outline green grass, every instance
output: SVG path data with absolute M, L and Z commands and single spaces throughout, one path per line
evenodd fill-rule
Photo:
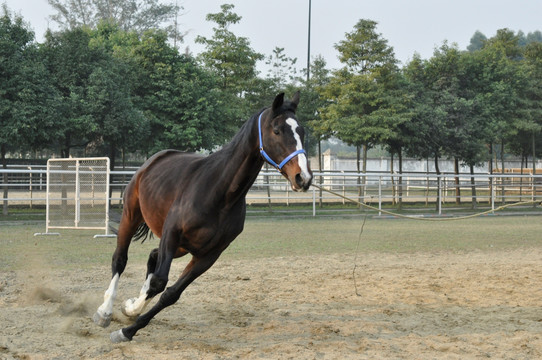
M 498 250 L 525 247 L 542 246 L 540 235 L 542 224 L 539 216 L 485 216 L 487 217 L 456 221 L 431 222 L 397 219 L 383 219 L 367 218 L 359 245 L 359 252 L 386 252 L 403 253 L 424 251 L 426 252 L 488 250 Z M 351 218 L 331 218 L 286 219 L 276 220 L 268 219 L 248 221 L 245 230 L 231 246 L 227 255 L 235 257 L 251 256 L 259 257 L 337 253 L 353 253 L 357 247 L 363 216 Z
M 301 204 L 295 203 L 288 205 L 273 203 L 271 207 L 267 204 L 252 204 L 247 207 L 247 217 L 263 217 L 290 216 L 296 215 L 305 216 L 311 216 L 313 211 L 312 203 Z M 356 204 L 347 201 L 343 204 L 342 202 L 327 202 L 320 208 L 317 204 L 316 211 L 317 216 L 336 216 L 358 214 L 377 214 L 377 211 L 360 207 Z M 406 215 L 414 214 L 437 215 L 438 213 L 434 203 L 425 204 L 424 202 L 404 202 L 402 209 L 398 209 L 398 205 L 387 202 L 382 204 L 382 209 L 396 213 Z M 453 202 L 447 202 L 442 205 L 442 214 L 450 214 L 454 215 L 463 214 L 474 214 L 492 209 L 490 205 L 486 203 L 478 203 L 477 209 L 473 209 L 471 202 L 464 202 L 458 205 Z M 541 207 L 530 205 L 513 206 L 507 207 L 504 211 L 508 213 L 530 215 L 541 215 Z M 366 203 L 373 207 L 378 208 L 378 202 L 372 201 L 366 198 Z M 501 206 L 502 202 L 495 202 L 495 208 Z
M 1 211 L 0 214 L 0 227 L 2 222 L 21 221 L 45 221 L 46 213 L 45 208 L 35 208 L 37 207 L 31 209 L 27 207 L 22 208 L 11 206 L 13 207 L 9 207 L 8 215 L 4 215 Z
M 395 219 L 379 219 L 368 217 L 359 244 L 359 253 L 389 253 L 493 251 L 542 246 L 542 219 L 538 216 L 486 216 L 479 218 L 457 221 L 429 222 Z M 247 220 L 244 231 L 224 253 L 223 257 L 233 259 L 262 258 L 286 256 L 305 256 L 329 254 L 354 254 L 357 247 L 363 216 L 345 218 L 335 217 L 305 218 L 251 218 Z M 33 236 L 34 232 L 44 232 L 44 224 L 40 222 L 11 225 L 0 224 L 0 271 L 7 271 L 36 266 L 41 263 L 53 268 L 65 269 L 109 265 L 116 242 L 114 238 L 103 238 L 93 239 L 93 231 L 61 231 L 62 236 Z M 144 264 L 151 249 L 158 246 L 158 239 L 132 244 L 129 252 L 130 262 Z

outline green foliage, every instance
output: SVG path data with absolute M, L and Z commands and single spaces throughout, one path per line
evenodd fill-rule
M 370 146 L 378 144 L 385 144 L 393 139 L 397 139 L 396 132 L 398 125 L 405 120 L 403 101 L 405 100 L 401 93 L 398 69 L 392 48 L 387 45 L 387 41 L 375 32 L 376 22 L 368 20 L 360 20 L 356 25 L 353 32 L 345 34 L 346 40 L 339 42 L 336 46 L 340 53 L 341 62 L 345 64 L 343 68 L 334 72 L 328 84 L 321 88 L 321 95 L 329 101 L 328 105 L 321 109 L 322 123 L 318 128 L 320 133 L 326 133 L 337 137 L 347 143 L 359 147 L 363 145 L 365 150 Z
M 392 64 L 397 63 L 392 47 L 389 47 L 386 39 L 376 32 L 376 28 L 377 22 L 370 20 L 361 19 L 354 27 L 354 31 L 345 34 L 345 40 L 341 40 L 335 47 L 339 52 L 339 58 L 341 62 L 347 66 L 348 70 L 355 73 L 364 74 Z
M 414 96 L 414 118 L 407 128 L 410 139 L 407 146 L 409 154 L 422 158 L 446 156 L 455 158 L 470 166 L 474 166 L 488 159 L 487 149 L 496 143 L 524 143 L 525 131 L 539 130 L 528 117 L 536 113 L 537 100 L 536 87 L 536 74 L 524 59 L 527 49 L 520 46 L 520 36 L 506 29 L 501 29 L 493 38 L 480 40 L 479 47 L 469 48 L 470 52 L 463 52 L 445 42 L 428 61 L 415 58 L 405 67 L 404 71 L 410 83 L 411 92 Z M 527 103 L 529 92 L 533 97 L 533 102 Z M 482 38 L 482 34 L 476 33 L 475 37 Z
M 89 80 L 95 68 L 104 65 L 107 60 L 103 50 L 89 48 L 90 33 L 81 29 L 77 29 L 56 33 L 48 32 L 45 42 L 40 49 L 47 71 L 52 75 L 53 85 L 59 91 L 56 131 L 53 147 L 59 147 L 62 157 L 68 157 L 72 148 L 77 147 L 85 147 L 95 138 L 98 131 L 98 126 L 95 118 L 91 115 L 92 99 L 88 97 Z
M 54 21 L 64 30 L 70 30 L 81 27 L 96 28 L 100 23 L 105 22 L 112 24 L 117 24 L 119 28 L 125 31 L 134 31 L 141 34 L 148 30 L 163 27 L 171 33 L 175 32 L 171 25 L 163 24 L 172 20 L 176 15 L 180 8 L 173 3 L 166 3 L 156 0 L 90 0 L 86 1 L 74 0 L 48 0 L 49 5 L 57 12 L 50 17 Z
M 23 21 L 21 17 L 12 15 L 4 4 L 0 18 L 0 143 L 3 161 L 8 150 L 29 150 L 41 148 L 49 137 L 48 131 L 52 128 L 55 94 L 43 65 L 40 61 L 36 44 L 34 42 L 34 34 Z
M 165 24 L 179 9 L 175 6 L 155 0 L 129 1 L 92 1 L 49 0 L 57 12 L 53 18 L 62 25 L 62 32 L 47 32 L 43 45 L 34 43 L 34 35 L 20 17 L 11 15 L 5 5 L 0 20 L 0 142 L 2 154 L 47 149 L 66 157 L 76 150 L 79 154 L 116 156 L 137 151 L 145 155 L 167 147 L 190 151 L 213 150 L 229 139 L 245 119 L 264 106 L 268 106 L 278 92 L 292 93 L 301 88 L 301 101 L 297 114 L 307 129 L 307 149 L 312 152 L 317 141 L 333 136 L 358 147 L 379 146 L 401 157 L 402 152 L 420 158 L 450 157 L 472 166 L 487 160 L 494 144 L 524 158 L 542 155 L 542 34 L 538 31 L 526 34 L 502 28 L 490 39 L 477 30 L 466 52 L 444 42 L 427 61 L 416 56 L 401 69 L 388 42 L 376 30 L 377 22 L 362 19 L 334 46 L 344 67 L 330 72 L 321 56 L 312 59 L 310 79 L 297 76 L 296 59 L 289 57 L 279 45 L 266 57 L 252 49 L 248 38 L 236 36 L 232 28 L 242 20 L 234 11 L 234 5 L 224 4 L 217 13 L 208 14 L 207 19 L 213 26 L 212 37 L 196 37 L 205 49 L 197 58 L 179 52 L 169 41 Z M 271 70 L 264 76 L 259 76 L 256 65 L 264 59 Z
M 146 150 L 153 152 L 165 148 L 175 148 L 190 151 L 201 149 L 211 149 L 218 144 L 222 144 L 231 134 L 228 123 L 223 120 L 228 117 L 227 108 L 224 104 L 222 92 L 217 89 L 217 80 L 212 74 L 198 66 L 195 59 L 187 55 L 180 55 L 167 44 L 167 40 L 163 33 L 147 32 L 135 51 L 140 77 L 136 91 L 140 99 L 140 108 L 150 120 L 152 137 L 156 140 Z
M 218 78 L 217 86 L 221 92 L 222 103 L 229 109 L 224 114 L 222 120 L 230 130 L 230 134 L 241 125 L 241 121 L 247 118 L 254 112 L 256 107 L 250 100 L 255 98 L 262 98 L 261 93 L 265 91 L 265 83 L 257 79 L 256 63 L 265 57 L 261 54 L 256 52 L 251 48 L 249 39 L 237 36 L 228 28 L 232 25 L 237 24 L 242 18 L 233 12 L 234 4 L 222 4 L 220 13 L 212 13 L 207 15 L 206 19 L 217 24 L 213 29 L 213 36 L 209 38 L 198 36 L 196 42 L 205 45 L 205 50 L 198 57 L 199 61 Z
M 330 72 L 326 67 L 325 59 L 321 56 L 316 56 L 310 65 L 311 69 L 311 73 L 309 79 L 300 77 L 299 81 L 302 89 L 301 100 L 296 113 L 298 118 L 306 128 L 305 147 L 312 154 L 316 144 L 320 141 L 327 138 L 331 132 L 325 128 L 325 124 L 321 119 L 320 109 L 324 108 L 327 104 L 326 99 L 320 96 L 320 90 L 328 84 L 330 79 Z
M 484 34 L 479 31 L 476 31 L 474 35 L 472 36 L 470 40 L 470 44 L 467 46 L 467 50 L 471 52 L 477 51 L 483 48 L 484 45 L 487 40 L 487 38 Z
M 197 37 L 196 42 L 204 45 L 207 49 L 199 55 L 200 61 L 220 78 L 220 86 L 222 90 L 230 91 L 237 96 L 241 96 L 243 92 L 248 91 L 250 82 L 257 76 L 256 65 L 256 61 L 264 59 L 263 55 L 254 51 L 250 46 L 250 41 L 244 37 L 239 37 L 229 30 L 229 27 L 239 22 L 242 18 L 233 12 L 234 5 L 228 4 L 221 5 L 221 13 L 207 14 L 207 20 L 216 23 L 216 27 L 213 28 L 214 33 L 211 38 L 206 38 L 202 36 Z
M 295 82 L 297 69 L 296 71 L 295 65 L 297 61 L 297 58 L 291 58 L 285 55 L 284 48 L 275 47 L 273 50 L 273 54 L 267 58 L 266 63 L 270 68 L 268 71 L 268 77 L 273 83 L 275 89 L 274 93 L 280 93 L 286 86 Z

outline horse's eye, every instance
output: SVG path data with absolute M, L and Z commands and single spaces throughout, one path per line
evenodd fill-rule
M 275 135 L 278 135 L 280 132 L 279 128 L 274 128 L 273 131 Z

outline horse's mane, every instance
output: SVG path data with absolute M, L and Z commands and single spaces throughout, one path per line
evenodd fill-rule
M 255 113 L 244 123 L 233 137 L 228 143 L 224 144 L 220 151 L 213 154 L 221 153 L 227 156 L 232 156 L 232 153 L 239 143 L 246 142 L 246 134 L 252 132 L 253 126 L 257 126 L 257 120 L 261 113 L 262 113 L 271 107 L 264 107 L 259 111 Z M 289 101 L 285 100 L 280 108 L 276 109 L 273 114 L 274 117 L 278 116 L 282 114 L 290 112 L 295 114 L 297 106 L 296 104 Z
M 246 142 L 246 135 L 252 131 L 253 127 L 257 122 L 257 119 L 261 113 L 262 113 L 268 108 L 262 108 L 261 110 L 255 113 L 246 121 L 243 124 L 236 133 L 230 141 L 222 146 L 221 151 L 226 151 L 236 148 L 236 145 L 242 142 Z

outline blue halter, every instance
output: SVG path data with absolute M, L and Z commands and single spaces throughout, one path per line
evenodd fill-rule
M 281 171 L 283 166 L 291 160 L 291 159 L 300 154 L 306 154 L 306 151 L 304 149 L 300 149 L 293 152 L 289 155 L 279 164 L 278 164 L 273 160 L 271 158 L 266 152 L 263 147 L 262 135 L 261 126 L 261 118 L 263 114 L 263 112 L 262 112 L 259 117 L 258 122 L 259 142 L 260 146 L 260 152 L 263 157 L 272 165 L 280 171 Z

